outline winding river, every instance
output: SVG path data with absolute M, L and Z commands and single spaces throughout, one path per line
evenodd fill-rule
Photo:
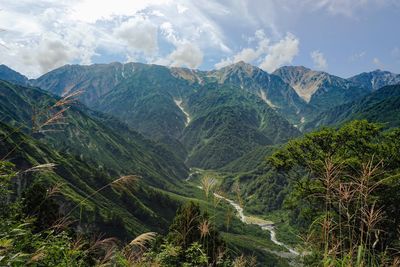
M 261 229 L 266 230 L 270 232 L 270 238 L 272 242 L 287 249 L 289 252 L 295 256 L 299 256 L 299 252 L 291 248 L 285 244 L 277 240 L 273 222 L 269 222 L 262 220 L 259 222 L 253 220 L 249 217 L 244 215 L 244 212 L 242 207 L 237 203 L 233 201 L 218 194 L 214 193 L 214 197 L 220 198 L 226 201 L 232 206 L 234 207 L 237 212 L 238 216 L 243 223 L 249 224 L 253 224 L 257 225 L 261 227 Z
M 296 257 L 300 255 L 300 253 L 287 245 L 277 240 L 276 236 L 276 232 L 274 226 L 274 222 L 268 221 L 254 217 L 251 217 L 244 215 L 244 210 L 239 204 L 234 201 L 216 193 L 213 193 L 215 197 L 222 199 L 228 202 L 232 206 L 234 207 L 240 220 L 244 223 L 248 224 L 252 224 L 260 226 L 262 230 L 270 231 L 270 240 L 277 245 L 283 247 L 289 251 L 289 253 L 283 252 L 277 254 L 286 258 L 292 258 Z M 194 175 L 200 172 L 192 172 L 185 181 L 189 181 Z M 200 186 L 196 186 L 202 190 L 204 189 Z

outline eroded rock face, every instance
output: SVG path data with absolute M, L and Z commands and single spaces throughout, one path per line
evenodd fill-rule
M 395 85 L 400 83 L 400 74 L 395 74 L 387 71 L 383 71 L 379 69 L 371 72 L 365 72 L 355 76 L 349 78 L 350 81 L 361 86 L 369 89 L 373 91 L 378 89 L 384 86 L 391 85 Z

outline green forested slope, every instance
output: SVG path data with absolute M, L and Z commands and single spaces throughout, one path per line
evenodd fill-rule
M 128 239 L 137 234 L 150 229 L 161 231 L 165 230 L 165 225 L 172 217 L 178 204 L 160 193 L 148 187 L 144 181 L 140 180 L 135 183 L 135 187 L 120 191 L 115 189 L 110 186 L 96 193 L 95 191 L 120 177 L 115 175 L 113 171 L 105 168 L 100 170 L 92 164 L 81 160 L 79 157 L 66 153 L 59 152 L 11 127 L 0 122 L 0 154 L 2 158 L 15 164 L 17 170 L 22 171 L 41 164 L 51 163 L 55 165 L 54 170 L 50 172 L 30 172 L 18 176 L 14 182 L 17 189 L 17 193 L 27 189 L 36 184 L 48 188 L 57 184 L 61 187 L 56 197 L 56 201 L 60 207 L 60 215 L 77 217 L 80 227 L 95 227 L 94 231 L 100 231 L 112 236 L 116 236 L 124 240 Z M 153 202 L 152 206 L 145 205 L 148 202 Z
M 189 97 L 188 102 L 189 112 L 194 115 L 191 122 L 183 133 L 182 142 L 189 149 L 188 165 L 204 168 L 219 168 L 240 157 L 258 146 L 269 145 L 283 142 L 299 134 L 297 130 L 275 112 L 260 99 L 252 94 L 233 86 L 222 86 L 214 84 L 200 89 Z
M 165 188 L 174 188 L 179 187 L 180 180 L 187 177 L 187 170 L 184 164 L 171 153 L 161 146 L 144 138 L 114 118 L 91 111 L 82 106 L 71 108 L 65 112 L 62 125 L 53 125 L 50 129 L 44 128 L 44 133 L 35 133 L 36 137 L 62 152 L 78 156 L 83 160 L 90 162 L 95 167 L 100 169 L 105 168 L 112 169 L 116 175 L 123 174 L 129 172 L 141 175 L 148 183 Z M 45 111 L 58 100 L 48 93 L 38 89 L 18 86 L 0 81 L 0 112 L 2 120 L 29 133 L 32 128 L 32 120 L 33 110 L 40 114 L 44 121 L 49 115 Z
M 339 125 L 345 122 L 357 119 L 366 119 L 369 121 L 383 123 L 387 128 L 400 126 L 400 85 L 390 85 L 382 88 L 356 101 L 336 107 L 320 114 L 312 121 L 308 123 L 304 126 L 305 130 L 310 130 L 327 125 Z

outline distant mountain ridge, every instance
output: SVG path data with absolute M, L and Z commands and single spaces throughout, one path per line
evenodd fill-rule
M 217 71 L 194 71 L 182 68 L 170 68 L 162 66 L 136 63 L 126 63 L 97 64 L 89 66 L 69 65 L 51 71 L 31 83 L 59 95 L 80 90 L 84 91 L 81 100 L 91 108 L 117 117 L 146 136 L 164 144 L 192 166 L 218 168 L 232 160 L 251 150 L 255 144 L 262 145 L 284 141 L 299 134 L 285 119 L 299 122 L 303 112 L 307 108 L 305 102 L 297 96 L 296 92 L 279 78 L 250 65 L 242 62 Z M 230 114 L 231 120 L 221 121 L 217 131 L 212 124 L 206 124 L 196 130 L 197 139 L 189 140 L 188 136 L 193 136 L 193 128 L 200 118 L 210 121 L 215 115 L 207 111 L 208 105 L 201 101 L 209 88 L 218 88 L 222 91 L 228 88 L 237 97 L 231 99 Z M 222 136 L 233 136 L 241 131 L 243 125 L 248 125 L 249 134 L 240 138 L 238 143 L 243 143 L 237 154 L 233 153 L 227 158 L 223 149 L 216 148 L 234 146 L 238 142 L 231 139 L 221 139 Z M 252 102 L 255 108 L 250 110 L 243 107 L 240 99 Z M 218 151 L 213 157 L 214 162 L 211 161 L 202 144 L 207 142 L 207 151 Z M 227 112 L 228 108 L 224 104 L 225 98 L 220 98 L 218 105 Z M 195 109 L 195 103 L 201 103 L 201 109 Z M 271 129 L 261 129 L 268 124 Z M 249 100 L 247 93 L 254 96 Z M 219 99 L 217 93 L 212 99 Z M 270 110 L 267 114 L 262 109 Z M 208 140 L 216 140 L 210 144 Z
M 371 122 L 383 123 L 386 128 L 396 127 L 400 127 L 400 85 L 390 85 L 379 89 L 368 95 L 362 98 L 349 103 L 338 106 L 321 113 L 313 120 L 304 125 L 305 130 L 310 131 L 323 126 L 336 126 L 357 119 L 365 119 Z
M 274 74 L 282 78 L 287 83 L 293 87 L 298 94 L 300 96 L 311 105 L 317 107 L 318 110 L 325 110 L 330 108 L 353 100 L 369 93 L 370 91 L 363 88 L 357 84 L 345 79 L 320 71 L 316 71 L 300 66 L 285 66 L 274 71 Z
M 395 85 L 400 83 L 400 74 L 395 74 L 387 71 L 383 71 L 379 69 L 371 72 L 365 72 L 354 76 L 348 79 L 350 81 L 361 86 L 369 89 L 372 91 L 376 90 L 382 87 L 389 85 Z
M 93 112 L 85 107 L 71 107 L 65 114 L 66 123 L 60 126 L 56 125 L 54 131 L 41 133 L 39 139 L 48 145 L 61 151 L 75 155 L 79 155 L 82 160 L 91 161 L 100 169 L 104 168 L 111 169 L 117 174 L 123 174 L 128 171 L 141 175 L 147 179 L 150 184 L 166 187 L 172 183 L 173 187 L 181 179 L 186 178 L 188 171 L 182 163 L 160 146 L 143 137 L 115 119 L 100 113 Z M 21 86 L 0 80 L 0 116 L 3 122 L 28 133 L 32 126 L 32 120 L 35 110 L 46 109 L 46 106 L 52 105 L 58 100 L 48 92 L 36 88 Z
M 365 74 L 346 79 L 300 66 L 291 66 L 281 67 L 271 74 L 244 62 L 239 62 L 217 70 L 205 71 L 138 63 L 121 63 L 115 62 L 110 64 L 76 65 L 67 65 L 49 72 L 36 79 L 28 80 L 18 73 L 7 71 L 3 78 L 9 73 L 8 79 L 15 80 L 42 88 L 60 96 L 80 90 L 84 91 L 79 99 L 90 108 L 114 116 L 149 138 L 160 143 L 189 165 L 204 168 L 221 168 L 260 146 L 280 144 L 300 133 L 295 128 L 302 130 L 306 124 L 316 119 L 321 113 L 362 98 L 370 94 L 375 88 L 366 86 L 373 78 L 376 84 L 396 83 L 398 75 L 385 72 Z M 227 157 L 225 150 L 231 146 L 233 152 Z
M 1 64 L 0 67 L 0 80 L 4 80 L 9 81 L 16 84 L 21 85 L 26 85 L 29 83 L 29 79 L 25 76 L 3 64 Z

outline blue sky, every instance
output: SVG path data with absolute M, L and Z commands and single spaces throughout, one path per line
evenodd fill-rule
M 223 1 L 199 0 L 193 1 L 173 0 L 118 0 L 108 1 L 86 0 L 61 0 L 57 1 L 43 0 L 1 0 L 0 8 L 0 63 L 5 64 L 30 77 L 36 77 L 50 70 L 66 64 L 84 64 L 134 61 L 172 66 L 180 66 L 207 70 L 221 67 L 242 60 L 270 72 L 283 65 L 303 65 L 312 69 L 323 70 L 342 77 L 348 77 L 364 71 L 370 71 L 378 68 L 400 73 L 400 0 L 237 0 Z

